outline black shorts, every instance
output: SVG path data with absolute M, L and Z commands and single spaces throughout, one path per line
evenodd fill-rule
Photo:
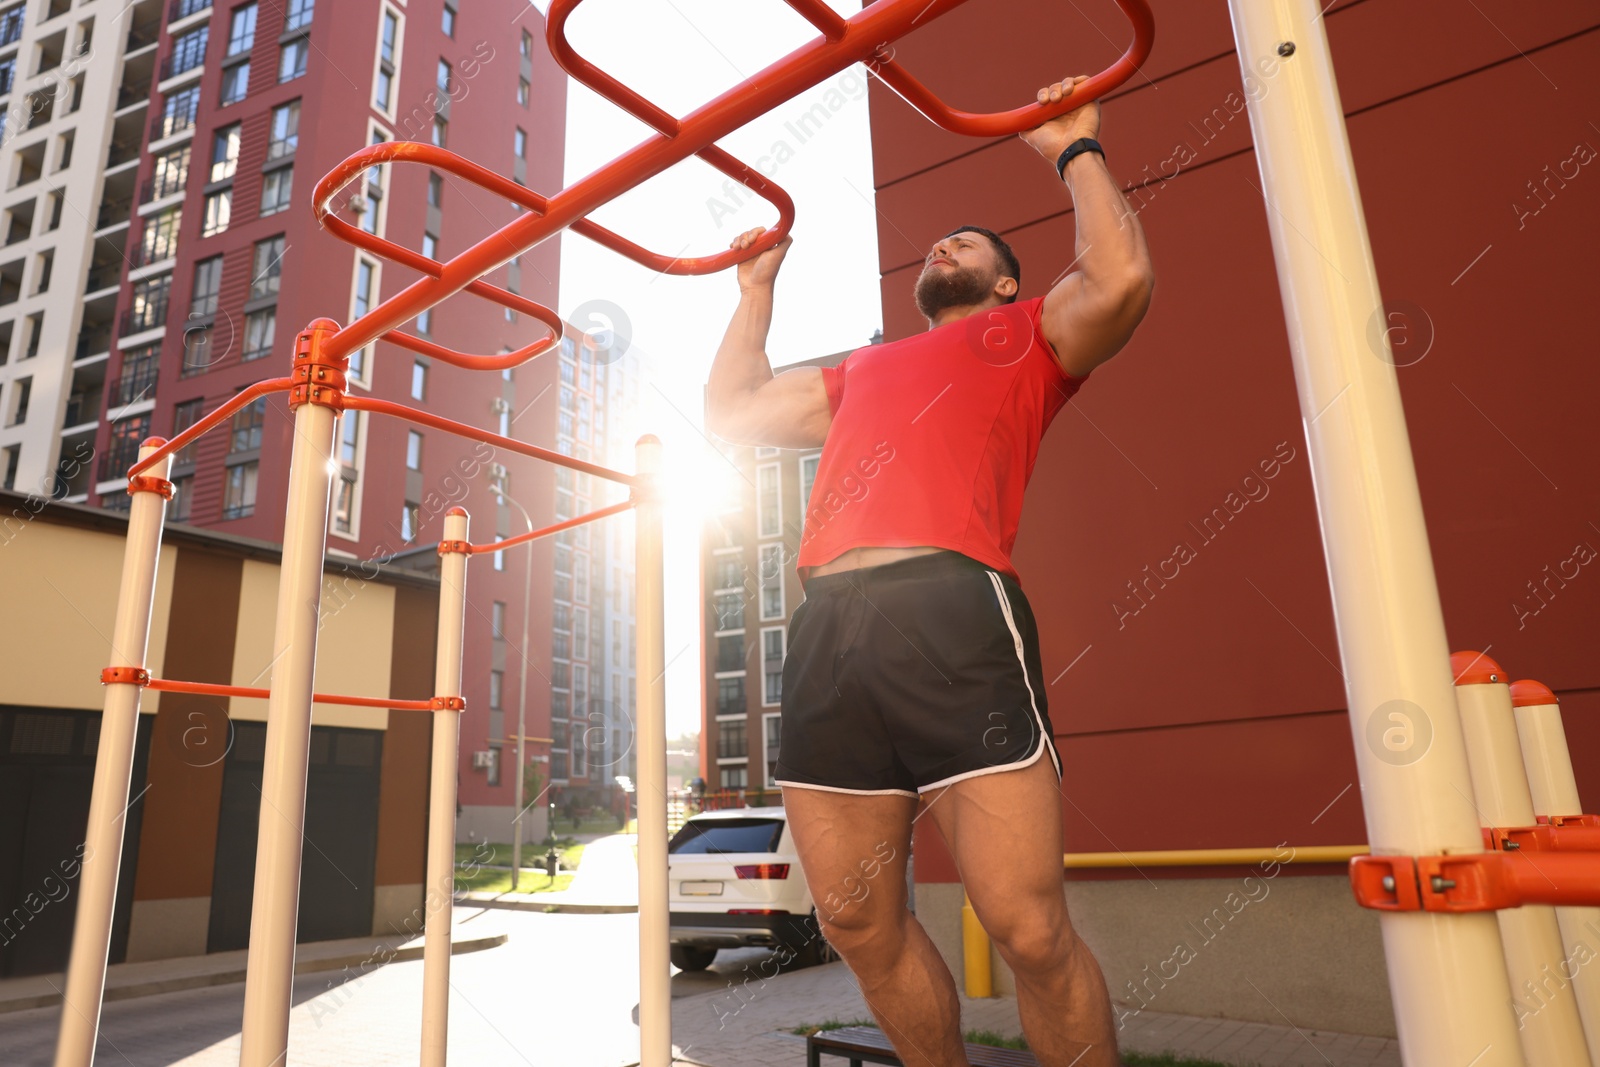
M 812 577 L 805 584 L 805 598 L 792 617 L 782 683 L 780 747 L 776 778 L 778 784 L 851 793 L 914 795 L 972 777 L 1031 765 L 1046 751 L 1060 781 L 1061 765 L 1048 716 L 1033 614 L 1016 581 L 959 552 L 943 551 L 875 566 Z

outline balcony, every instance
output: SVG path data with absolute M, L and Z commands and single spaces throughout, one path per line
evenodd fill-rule
M 181 170 L 171 169 L 159 176 L 148 179 L 142 184 L 138 200 L 141 206 L 163 198 L 183 192 L 187 183 L 187 167 Z
M 199 13 L 212 7 L 212 0 L 172 0 L 168 10 L 168 24 Z
M 163 302 L 146 304 L 142 307 L 130 307 L 120 315 L 118 336 L 124 338 L 143 332 L 165 326 L 167 319 L 167 305 Z
M 98 420 L 100 395 L 98 390 L 70 394 L 68 400 L 62 428 L 66 429 Z
M 178 245 L 176 234 L 172 234 L 152 239 L 147 239 L 133 249 L 129 257 L 129 262 L 132 269 L 137 269 L 175 257 Z
M 114 438 L 107 452 L 103 454 L 99 468 L 98 477 L 102 482 L 126 477 L 128 471 L 137 460 L 142 436 L 123 439 Z
M 92 268 L 87 274 L 84 291 L 85 295 L 115 286 L 119 284 L 121 275 L 121 263 L 116 264 L 107 264 Z M 80 353 L 76 358 L 81 358 L 91 353 L 85 351 Z M 95 351 L 100 351 L 110 348 L 108 344 Z
M 197 109 L 196 111 L 171 113 L 164 113 L 155 117 L 150 126 L 150 140 L 157 141 L 192 130 L 195 125 Z
M 24 7 L 18 6 L 0 17 L 0 47 L 5 47 L 19 41 L 22 34 L 24 15 Z
M 745 758 L 748 754 L 748 748 L 744 739 L 740 737 L 735 741 L 719 740 L 718 747 L 718 759 Z
M 124 367 L 125 373 L 113 381 L 107 393 L 107 404 L 113 407 L 122 407 L 154 396 L 157 381 L 158 361 L 154 359 L 137 360 Z
M 108 354 L 112 344 L 112 338 L 109 331 L 102 329 L 93 334 L 81 336 L 74 350 L 74 361 L 86 359 L 91 356 Z
M 199 47 L 189 47 L 175 51 L 162 60 L 159 69 L 159 79 L 163 81 L 203 67 L 206 59 L 207 47 L 203 42 Z
M 130 215 L 131 197 L 117 200 L 103 202 L 97 215 L 95 229 L 100 230 L 113 226 L 128 223 Z

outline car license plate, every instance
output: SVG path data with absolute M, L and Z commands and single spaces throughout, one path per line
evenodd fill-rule
M 723 883 L 719 881 L 685 881 L 680 883 L 680 893 L 684 895 L 721 895 L 723 891 Z

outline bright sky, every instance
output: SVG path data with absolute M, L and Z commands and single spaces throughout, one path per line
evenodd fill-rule
M 701 520 L 718 486 L 735 474 L 701 434 L 701 394 L 712 358 L 738 300 L 733 271 L 694 279 L 657 275 L 581 237 L 563 236 L 559 311 L 581 328 L 592 326 L 575 315 L 588 301 L 606 300 L 620 308 L 631 327 L 632 343 L 650 355 L 654 382 L 640 428 L 661 436 L 672 472 L 667 538 L 667 736 L 698 732 L 701 708 L 698 544 Z M 865 72 L 857 65 L 719 142 L 733 155 L 763 171 L 791 194 L 796 206 L 795 241 L 782 268 L 768 350 L 774 366 L 864 345 L 881 324 Z M 780 0 L 590 0 L 568 22 L 569 37 L 578 53 L 672 114 L 684 115 L 815 36 L 815 31 Z M 755 197 L 730 198 L 720 172 L 691 159 L 596 212 L 595 220 L 652 251 L 671 256 L 712 255 L 748 227 L 775 224 L 777 211 Z M 565 182 L 570 184 L 647 138 L 647 127 L 577 83 L 569 83 Z M 788 126 L 819 102 L 830 112 L 828 122 L 803 142 Z M 845 17 L 860 11 L 860 0 L 828 0 Z

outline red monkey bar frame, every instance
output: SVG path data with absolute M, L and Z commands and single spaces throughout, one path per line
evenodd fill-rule
M 671 1057 L 668 977 L 661 513 L 654 486 L 660 443 L 648 436 L 639 442 L 636 474 L 618 472 L 393 403 L 346 393 L 348 355 L 379 339 L 466 369 L 495 370 L 518 366 L 557 345 L 563 325 L 554 311 L 484 280 L 488 273 L 568 227 L 660 273 L 711 274 L 766 251 L 788 235 L 795 207 L 783 189 L 715 145 L 715 141 L 859 61 L 937 126 L 969 136 L 1001 137 L 1023 132 L 1098 98 L 1126 81 L 1150 53 L 1155 29 L 1147 0 L 1114 0 L 1131 22 L 1134 39 L 1119 60 L 1055 104 L 1032 104 L 990 115 L 951 109 L 893 60 L 893 42 L 960 6 L 966 0 L 880 0 L 847 20 L 818 0 L 785 0 L 821 35 L 684 117 L 671 116 L 574 52 L 564 28 L 581 0 L 554 0 L 547 21 L 547 44 L 561 68 L 656 131 L 636 147 L 552 197 L 543 196 L 437 146 L 393 141 L 356 151 L 316 184 L 313 209 L 331 235 L 423 276 L 346 327 L 319 318 L 296 337 L 292 375 L 253 385 L 171 440 L 150 439 L 129 473 L 133 499 L 114 646 L 121 651 L 105 676 L 107 695 L 78 908 L 56 1067 L 87 1067 L 93 1060 L 122 833 L 116 808 L 126 796 L 139 694 L 142 688 L 268 698 L 269 723 L 257 865 L 240 1060 L 242 1067 L 281 1065 L 286 1058 L 311 708 L 316 701 L 434 712 L 421 1063 L 444 1067 L 455 795 L 466 564 L 469 557 L 636 507 L 640 919 L 642 1067 L 667 1067 Z M 481 546 L 468 544 L 466 512 L 454 508 L 444 519 L 436 696 L 427 702 L 317 695 L 312 691 L 335 420 L 346 408 L 392 415 L 628 485 L 630 500 L 528 534 Z M 254 399 L 286 391 L 295 419 L 270 690 L 153 679 L 143 667 L 171 456 Z M 774 204 L 780 221 L 748 248 L 686 259 L 655 254 L 588 219 L 592 211 L 694 155 Z M 433 260 L 348 224 L 331 209 L 337 193 L 367 167 L 409 161 L 444 170 L 529 210 L 447 262 Z M 400 325 L 462 290 L 536 318 L 550 333 L 517 351 L 498 355 L 465 354 L 400 331 Z

